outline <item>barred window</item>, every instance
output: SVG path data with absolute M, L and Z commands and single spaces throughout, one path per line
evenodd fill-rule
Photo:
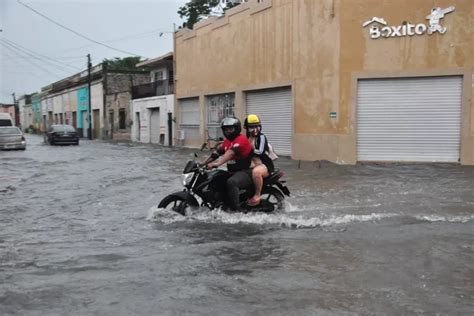
M 213 138 L 218 137 L 223 137 L 222 132 L 220 128 L 220 124 L 223 118 L 230 116 L 234 116 L 235 97 L 233 93 L 225 94 L 210 96 L 208 98 L 208 136 Z

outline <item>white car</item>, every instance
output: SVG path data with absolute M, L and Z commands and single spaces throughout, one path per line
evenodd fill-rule
M 12 126 L 8 126 L 4 127 L 0 127 L 0 149 L 4 150 L 7 149 L 17 149 L 26 150 L 26 140 L 22 132 L 18 127 Z
M 0 127 L 7 126 L 14 126 L 14 123 L 12 118 L 9 113 L 0 113 Z

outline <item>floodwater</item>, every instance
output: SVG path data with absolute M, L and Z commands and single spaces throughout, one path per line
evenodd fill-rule
M 27 151 L 0 152 L 0 315 L 339 315 L 473 315 L 474 308 L 474 167 L 445 164 L 374 164 L 351 166 L 340 166 L 325 162 L 302 162 L 280 159 L 277 164 L 284 169 L 292 195 L 287 201 L 285 210 L 276 214 L 232 214 L 201 209 L 186 217 L 155 208 L 166 194 L 181 189 L 180 172 L 193 153 L 188 149 L 170 149 L 157 146 L 83 140 L 79 146 L 54 147 L 42 144 L 42 137 L 29 135 Z

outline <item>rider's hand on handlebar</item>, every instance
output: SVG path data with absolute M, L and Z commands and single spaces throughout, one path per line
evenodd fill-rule
M 216 162 L 212 162 L 208 164 L 207 163 L 207 167 L 210 169 L 217 168 L 219 166 Z

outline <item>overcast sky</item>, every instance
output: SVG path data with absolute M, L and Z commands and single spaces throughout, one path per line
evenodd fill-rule
M 94 66 L 105 58 L 125 57 L 127 54 L 95 44 L 56 25 L 22 5 L 16 0 L 0 0 L 0 73 L 0 103 L 12 103 L 11 93 L 15 92 L 17 97 L 21 95 L 40 91 L 42 87 L 85 69 L 87 60 L 86 55 L 90 52 Z M 47 17 L 85 36 L 118 49 L 148 58 L 156 57 L 173 50 L 172 34 L 166 33 L 159 37 L 159 32 L 173 32 L 173 22 L 178 26 L 183 23 L 176 12 L 188 0 L 19 0 Z

